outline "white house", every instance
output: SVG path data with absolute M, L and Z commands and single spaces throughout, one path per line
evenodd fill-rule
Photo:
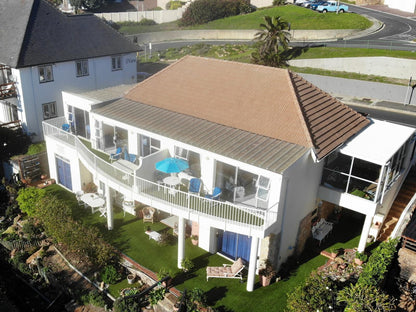
M 3 0 L 0 9 L 0 19 L 2 23 L 0 30 L 0 37 L 2 44 L 0 48 L 0 122 L 21 120 L 25 130 L 37 141 L 42 139 L 42 121 L 54 117 L 63 116 L 62 90 L 93 90 L 121 84 L 135 83 L 137 70 L 136 55 L 139 48 L 94 15 L 65 15 L 45 0 L 27 0 L 21 1 Z
M 340 208 L 352 210 L 365 216 L 359 250 L 364 250 L 374 216 L 386 215 L 398 189 L 415 159 L 414 129 L 382 121 L 368 119 L 288 70 L 248 64 L 187 56 L 132 88 L 121 98 L 125 89 L 117 89 L 111 101 L 111 88 L 84 93 L 64 92 L 65 116 L 43 122 L 51 175 L 63 186 L 74 192 L 80 191 L 90 182 L 94 182 L 105 196 L 108 230 L 113 228 L 113 199 L 122 196 L 126 202 L 135 200 L 177 217 L 178 229 L 178 268 L 184 256 L 185 225 L 192 223 L 198 227 L 199 246 L 212 253 L 219 252 L 235 259 L 241 256 L 248 264 L 247 290 L 252 292 L 259 259 L 270 259 L 277 268 L 292 254 L 299 251 L 311 233 L 314 219 L 326 218 Z M 88 112 L 91 134 L 90 138 L 62 130 L 61 125 L 71 121 L 74 108 Z M 162 175 L 155 164 L 169 156 L 188 161 L 189 169 L 174 175 Z M 115 152 L 117 147 L 123 148 L 124 159 L 112 161 L 95 156 L 85 144 L 87 138 L 92 147 L 108 154 Z M 203 183 L 200 192 L 191 193 L 191 178 Z M 212 199 L 204 195 L 213 193 L 215 186 L 222 192 L 219 198 Z

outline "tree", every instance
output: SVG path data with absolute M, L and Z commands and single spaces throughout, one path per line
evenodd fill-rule
M 22 154 L 26 153 L 30 142 L 30 137 L 23 133 L 21 127 L 15 130 L 4 127 L 0 127 L 0 161 L 5 161 L 9 160 L 11 156 Z
M 288 67 L 288 61 L 298 56 L 307 50 L 307 47 L 299 47 L 293 48 L 289 47 L 290 39 L 290 24 L 279 16 L 276 17 L 264 16 L 265 23 L 260 24 L 260 27 L 265 28 L 255 34 L 255 41 L 257 41 L 257 51 L 252 53 L 252 63 L 263 65 L 274 67 Z

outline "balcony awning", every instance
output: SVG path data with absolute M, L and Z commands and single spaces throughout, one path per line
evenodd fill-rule
M 341 153 L 346 155 L 364 160 L 382 166 L 386 164 L 391 158 L 412 135 L 416 130 L 413 128 L 388 122 L 372 119 L 372 123 L 344 145 L 340 150 Z

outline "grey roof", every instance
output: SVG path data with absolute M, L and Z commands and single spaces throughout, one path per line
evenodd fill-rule
M 104 102 L 121 98 L 131 89 L 136 86 L 136 83 L 132 84 L 124 84 L 95 90 L 91 90 L 87 91 L 83 90 L 77 91 L 77 90 L 69 92 L 74 94 L 81 95 L 82 97 L 94 100 L 97 102 Z
M 105 117 L 167 137 L 206 150 L 277 173 L 281 173 L 311 149 L 306 147 L 226 126 L 202 119 L 160 108 L 122 98 L 92 110 L 93 112 Z
M 65 15 L 45 0 L 1 0 L 0 11 L 0 20 L 3 24 L 0 28 L 0 37 L 2 44 L 0 48 L 0 62 L 15 68 L 87 58 L 134 52 L 138 51 L 138 47 L 98 18 L 93 15 Z

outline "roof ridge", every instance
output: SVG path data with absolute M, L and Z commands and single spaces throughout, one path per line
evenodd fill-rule
M 295 83 L 292 77 L 292 75 L 297 75 L 293 73 L 289 70 L 287 70 L 287 76 L 290 83 L 289 84 L 291 88 L 290 89 L 290 90 L 293 95 L 293 99 L 296 99 L 296 103 L 295 107 L 299 118 L 301 121 L 302 128 L 305 135 L 306 140 L 310 145 L 309 147 L 315 148 L 315 146 L 314 142 L 312 138 L 311 131 L 309 124 L 306 120 L 306 116 L 304 112 L 302 104 L 299 99 L 297 92 L 295 90 Z

